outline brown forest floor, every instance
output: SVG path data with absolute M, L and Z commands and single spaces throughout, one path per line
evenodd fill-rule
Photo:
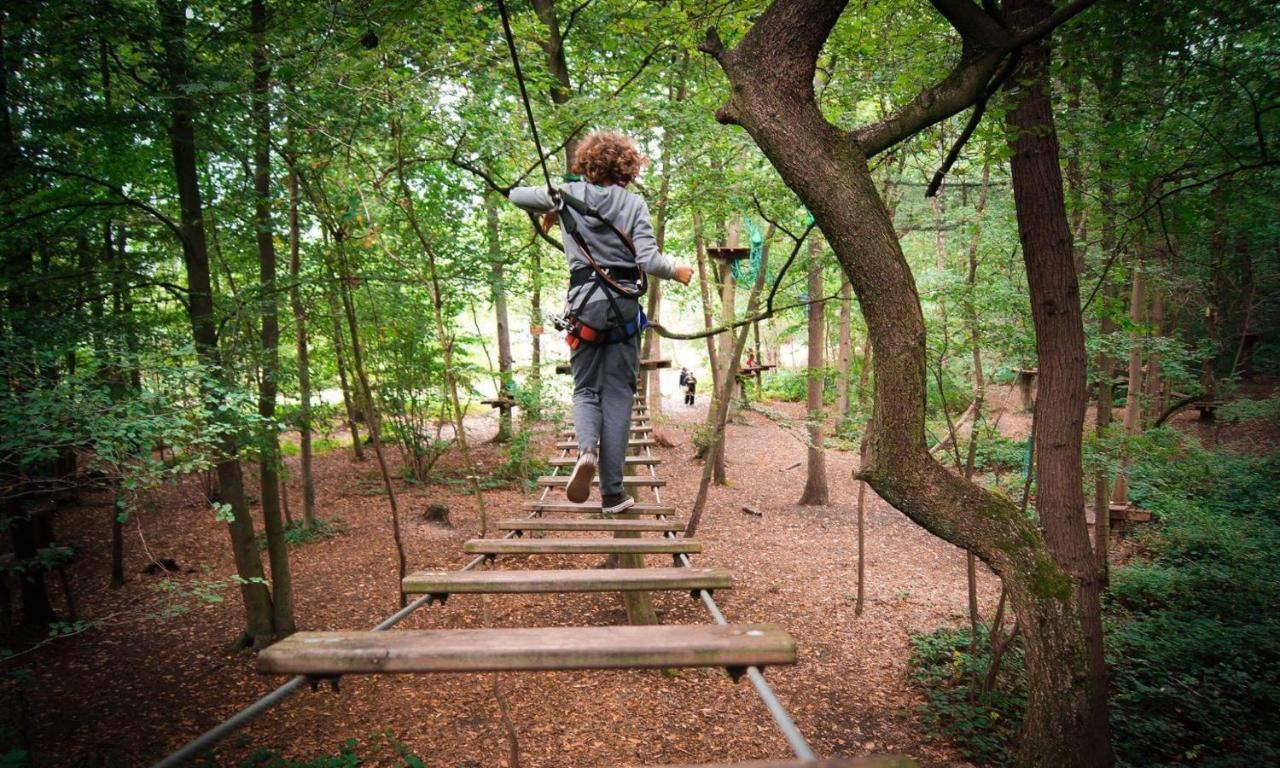
M 867 520 L 867 605 L 863 617 L 854 616 L 856 582 L 855 453 L 827 451 L 831 506 L 797 507 L 805 476 L 803 443 L 773 420 L 749 411 L 728 430 L 730 487 L 714 488 L 698 537 L 706 548 L 695 564 L 727 566 L 736 573 L 736 587 L 715 596 L 731 621 L 770 621 L 792 632 L 799 645 L 798 665 L 767 670 L 767 677 L 819 755 L 908 754 L 927 767 L 962 764 L 945 746 L 926 742 L 911 710 L 921 701 L 908 682 L 909 635 L 965 622 L 964 554 L 918 527 L 869 492 Z M 194 481 L 158 494 L 151 508 L 126 524 L 126 587 L 107 589 L 110 506 L 106 494 L 86 495 L 83 506 L 59 512 L 59 537 L 78 550 L 71 581 L 84 616 L 103 623 L 82 634 L 50 642 L 5 666 L 22 666 L 31 677 L 21 688 L 39 765 L 127 766 L 149 764 L 284 681 L 255 674 L 250 654 L 227 655 L 222 647 L 237 634 L 242 614 L 238 591 L 170 619 L 147 618 L 174 602 L 159 585 L 185 585 L 234 573 L 227 539 Z M 732 761 L 788 755 L 787 746 L 747 682 L 734 685 L 721 670 L 692 670 L 669 676 L 654 672 L 504 674 L 500 683 L 511 710 L 524 767 L 556 767 Z M 302 691 L 223 744 L 214 764 L 238 765 L 257 747 L 298 759 L 336 753 L 345 739 L 387 734 L 433 766 L 507 766 L 507 742 L 492 688 L 493 675 L 347 677 L 339 693 Z M 301 629 L 366 629 L 398 608 L 389 511 L 380 491 L 375 461 L 353 463 L 346 449 L 317 458 L 318 508 L 322 517 L 343 519 L 347 534 L 291 550 L 299 625 Z M 400 627 L 598 625 L 626 621 L 615 595 L 492 597 L 458 597 L 420 610 Z M 448 486 L 401 485 L 409 568 L 456 568 L 467 562 L 460 545 L 478 529 L 474 501 Z M 685 513 L 693 502 L 701 465 L 691 458 L 691 430 L 705 415 L 705 399 L 690 410 L 668 398 L 664 430 L 676 447 L 661 450 L 664 499 Z M 701 605 L 683 594 L 657 594 L 653 600 L 666 623 L 709 622 Z M 521 491 L 486 491 L 491 521 L 518 513 Z M 590 567 L 591 559 L 547 558 L 500 560 L 499 568 Z M 456 529 L 444 529 L 420 521 L 429 502 L 448 504 Z M 174 576 L 141 574 L 150 557 L 175 557 L 185 572 Z M 998 588 L 994 577 L 983 572 L 979 588 L 984 614 L 993 610 Z M 367 765 L 402 765 L 384 739 Z M 802 405 L 770 402 L 770 409 L 802 424 Z M 504 457 L 488 444 L 476 448 L 480 463 L 492 467 Z M 551 455 L 549 430 L 539 434 L 539 455 Z M 761 518 L 742 513 L 747 504 L 764 512 Z M 477 422 L 477 439 L 492 422 Z

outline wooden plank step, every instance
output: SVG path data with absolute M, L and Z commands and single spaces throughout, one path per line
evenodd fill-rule
M 602 508 L 600 500 L 581 503 L 576 503 L 560 500 L 551 501 L 536 501 L 524 502 L 522 506 L 524 510 L 559 513 L 572 513 L 599 514 Z M 676 510 L 673 506 L 638 503 L 628 509 L 624 514 L 673 515 Z
M 533 531 L 537 530 L 552 531 L 633 531 L 637 532 L 654 531 L 665 532 L 669 531 L 680 532 L 686 528 L 684 521 L 674 519 L 652 520 L 629 519 L 612 517 L 595 519 L 589 518 L 556 518 L 536 517 L 508 519 L 499 521 L 497 526 L 498 530 Z
M 649 447 L 656 445 L 656 442 L 650 438 L 633 438 L 628 442 L 628 446 L 632 448 Z M 576 440 L 563 440 L 556 443 L 557 450 L 573 450 L 577 448 L 577 444 Z
M 412 573 L 403 580 L 403 591 L 408 594 L 433 594 L 437 595 L 486 593 L 503 594 L 590 592 L 713 590 L 732 588 L 732 574 L 724 568 L 698 568 L 665 567 L 659 568 L 583 569 L 548 570 L 426 571 Z
M 640 370 L 645 370 L 666 369 L 671 367 L 672 363 L 671 359 L 642 359 L 640 362 Z
M 644 465 L 648 466 L 660 464 L 662 458 L 655 456 L 632 455 L 625 457 L 625 465 Z M 553 458 L 548 461 L 548 464 L 553 467 L 573 467 L 578 459 L 574 458 Z
M 633 425 L 630 429 L 630 432 L 634 434 L 639 433 L 647 433 L 652 432 L 652 427 L 648 426 L 637 426 Z M 563 429 L 559 432 L 561 437 L 572 437 L 576 436 L 576 430 L 571 428 Z
M 795 663 L 795 641 L 777 626 L 768 624 L 692 625 L 527 628 L 321 632 L 298 632 L 264 650 L 258 656 L 258 672 L 275 674 L 336 675 L 370 673 L 416 673 L 696 667 L 742 667 Z
M 900 757 L 862 757 L 860 758 L 841 758 L 821 759 L 814 761 L 788 760 L 767 760 L 733 763 L 670 766 L 666 768 L 918 768 L 918 763 L 908 758 Z
M 652 477 L 647 475 L 625 475 L 623 479 L 623 485 L 633 487 L 659 487 L 667 484 L 664 479 Z M 567 474 L 558 476 L 543 476 L 538 478 L 537 485 L 541 487 L 552 487 L 561 488 L 567 486 L 570 478 Z M 598 475 L 593 478 L 593 486 L 598 486 L 600 479 Z
M 464 542 L 464 552 L 471 554 L 510 555 L 543 554 L 693 554 L 702 552 L 701 543 L 694 539 L 638 538 L 621 539 L 617 538 L 567 538 L 563 539 L 544 538 L 540 539 L 474 539 Z

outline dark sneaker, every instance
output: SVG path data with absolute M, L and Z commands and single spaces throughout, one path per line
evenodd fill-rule
M 610 494 L 602 496 L 602 507 L 601 511 L 603 515 L 614 515 L 622 512 L 632 507 L 635 503 L 634 498 L 624 493 Z
M 575 503 L 585 502 L 589 497 L 593 480 L 596 472 L 597 461 L 595 452 L 589 450 L 581 453 L 570 476 L 566 489 L 566 495 L 569 501 Z

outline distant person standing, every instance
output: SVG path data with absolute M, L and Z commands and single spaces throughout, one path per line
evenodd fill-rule
M 682 367 L 679 377 L 679 387 L 683 390 L 685 387 L 688 378 L 690 374 L 687 367 Z
M 684 405 L 689 406 L 694 405 L 695 399 L 697 382 L 696 378 L 692 373 L 682 372 L 684 392 Z
M 749 370 L 757 367 L 757 363 L 754 350 L 750 349 L 747 352 L 745 368 Z

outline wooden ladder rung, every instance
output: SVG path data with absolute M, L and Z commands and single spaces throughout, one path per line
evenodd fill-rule
M 652 427 L 648 426 L 633 426 L 630 428 L 630 432 L 634 434 L 643 433 L 648 433 L 652 432 Z M 561 437 L 571 438 L 576 436 L 576 430 L 572 429 L 563 429 L 559 432 Z
M 557 501 L 536 501 L 524 502 L 522 506 L 524 510 L 557 513 L 569 513 L 600 514 L 602 507 L 600 501 L 591 501 L 580 503 L 556 500 Z M 638 503 L 626 510 L 625 514 L 673 515 L 676 510 L 673 506 Z
M 632 448 L 652 447 L 656 444 L 655 440 L 648 438 L 637 438 L 633 437 L 628 441 L 628 446 Z M 576 440 L 561 440 L 556 443 L 557 450 L 573 450 L 577 448 L 577 444 Z
M 733 763 L 668 766 L 666 768 L 918 768 L 918 763 L 908 758 L 896 757 L 865 757 L 863 758 L 841 758 L 821 759 L 814 761 L 786 760 L 767 760 Z
M 654 456 L 633 455 L 625 457 L 625 465 L 644 465 L 648 466 L 660 464 L 662 458 Z M 571 467 L 575 465 L 577 460 L 576 458 L 554 458 L 549 460 L 548 464 L 553 467 Z
M 721 667 L 736 668 L 795 663 L 795 641 L 777 626 L 768 624 L 696 625 L 576 627 L 325 632 L 298 632 L 259 653 L 257 668 L 262 673 L 324 676 L 367 673 L 416 673 L 696 667 Z
M 534 517 L 500 520 L 497 525 L 498 530 L 535 531 L 552 531 L 663 532 L 680 532 L 686 530 L 684 521 L 674 519 L 652 520 L 617 518 L 556 518 Z
M 543 538 L 539 539 L 472 539 L 464 543 L 464 552 L 471 554 L 502 555 L 552 554 L 692 554 L 702 552 L 701 543 L 694 539 L 638 538 Z
M 651 568 L 538 570 L 517 570 L 455 571 L 449 572 L 427 571 L 412 573 L 402 581 L 405 594 L 432 594 L 436 595 L 485 593 L 500 594 L 587 592 L 718 590 L 732 588 L 732 576 L 726 568 L 708 568 L 659 567 Z
M 623 485 L 633 487 L 660 487 L 666 484 L 665 479 L 657 478 L 646 475 L 629 475 L 623 477 Z M 541 487 L 566 487 L 570 478 L 567 474 L 558 476 L 543 476 L 538 478 L 537 485 Z M 596 476 L 593 480 L 593 485 L 599 485 L 600 477 Z

